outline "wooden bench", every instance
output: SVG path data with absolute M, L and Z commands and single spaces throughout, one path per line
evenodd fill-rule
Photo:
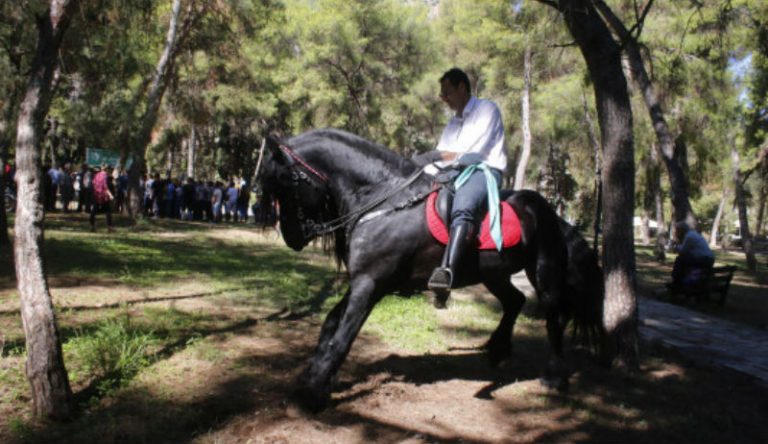
M 718 305 L 724 305 L 733 275 L 737 268 L 734 266 L 721 266 L 719 267 L 714 267 L 708 275 L 699 283 L 683 288 L 676 288 L 667 283 L 667 287 L 672 294 L 681 294 L 688 298 L 696 298 L 696 301 L 709 300 L 713 294 L 719 294 Z

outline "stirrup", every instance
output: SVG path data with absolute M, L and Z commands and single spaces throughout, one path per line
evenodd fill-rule
M 453 274 L 449 267 L 438 267 L 433 272 L 428 283 L 428 288 L 433 291 L 435 296 L 433 300 L 433 305 L 440 310 L 446 308 L 446 302 L 450 296 Z

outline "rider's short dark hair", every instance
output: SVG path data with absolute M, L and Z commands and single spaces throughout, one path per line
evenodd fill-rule
M 457 87 L 462 83 L 465 84 L 468 93 L 471 94 L 472 90 L 469 78 L 466 73 L 462 70 L 458 68 L 454 67 L 444 73 L 440 79 L 440 83 L 447 79 L 450 82 L 452 86 Z

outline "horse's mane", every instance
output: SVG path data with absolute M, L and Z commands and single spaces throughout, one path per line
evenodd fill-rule
M 405 176 L 411 174 L 417 167 L 415 163 L 392 150 L 384 146 L 368 140 L 356 135 L 342 130 L 331 128 L 311 130 L 286 140 L 286 144 L 304 156 L 307 151 L 321 148 L 325 154 L 348 152 L 350 148 L 364 158 L 367 166 L 370 167 L 370 162 L 374 162 L 380 166 L 388 167 L 389 171 L 398 176 Z
M 362 172 L 368 172 L 377 175 L 375 185 L 383 190 L 387 190 L 387 182 L 397 182 L 410 175 L 416 170 L 417 166 L 413 161 L 402 156 L 390 149 L 351 133 L 342 130 L 329 128 L 311 130 L 296 136 L 285 138 L 282 142 L 304 158 L 309 164 L 320 169 L 323 164 L 334 163 L 342 161 L 355 170 Z M 319 237 L 322 247 L 327 254 L 332 254 L 340 267 L 345 261 L 346 249 L 346 231 L 342 229 Z M 337 214 L 337 209 L 332 201 L 328 200 L 324 211 L 328 214 Z M 272 196 L 265 196 L 268 200 Z

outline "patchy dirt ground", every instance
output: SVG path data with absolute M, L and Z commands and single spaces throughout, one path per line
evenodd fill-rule
M 331 408 L 317 415 L 305 414 L 288 402 L 295 378 L 313 348 L 320 323 L 320 318 L 297 318 L 289 313 L 254 314 L 228 312 L 213 296 L 155 302 L 159 305 L 172 304 L 179 310 L 194 312 L 204 310 L 229 319 L 224 327 L 202 333 L 180 351 L 152 365 L 127 386 L 85 408 L 84 413 L 71 424 L 39 424 L 28 430 L 12 431 L 8 423 L 1 421 L 0 441 L 59 442 L 329 443 L 390 442 L 670 442 L 768 442 L 768 433 L 763 422 L 768 412 L 768 397 L 745 379 L 698 368 L 671 353 L 648 346 L 640 371 L 608 370 L 599 367 L 583 352 L 568 353 L 574 372 L 570 393 L 560 394 L 545 389 L 537 380 L 548 354 L 541 321 L 530 320 L 519 327 L 514 358 L 496 370 L 489 367 L 483 354 L 473 348 L 483 342 L 474 336 L 454 335 L 455 319 L 450 308 L 439 315 L 453 346 L 447 351 L 433 354 L 413 353 L 391 347 L 370 333 L 363 333 L 358 339 L 335 384 Z M 478 298 L 478 294 L 465 293 L 458 298 Z
M 545 389 L 538 380 L 548 355 L 545 329 L 531 306 L 516 327 L 514 357 L 499 368 L 490 368 L 484 354 L 476 348 L 489 337 L 488 322 L 480 323 L 466 310 L 469 303 L 489 306 L 493 303 L 482 289 L 474 288 L 454 295 L 456 302 L 446 310 L 437 312 L 440 337 L 449 345 L 422 353 L 399 348 L 370 329 L 364 329 L 338 375 L 330 408 L 316 415 L 305 414 L 289 402 L 296 378 L 313 350 L 323 315 L 303 315 L 284 310 L 256 309 L 226 288 L 211 289 L 194 278 L 146 290 L 108 282 L 82 282 L 61 274 L 50 279 L 61 322 L 72 327 L 98 320 L 102 310 L 118 308 L 141 317 L 148 306 L 157 308 L 155 322 L 162 323 L 165 315 L 191 316 L 195 327 L 126 385 L 102 397 L 90 398 L 87 381 L 73 387 L 80 406 L 80 416 L 65 424 L 29 421 L 29 398 L 20 370 L 24 363 L 18 355 L 5 355 L 0 361 L 0 369 L 18 369 L 16 381 L 0 381 L 0 392 L 15 390 L 0 407 L 0 443 L 201 443 L 522 442 L 717 442 L 768 443 L 768 393 L 744 377 L 697 366 L 672 351 L 643 343 L 641 367 L 635 371 L 601 368 L 585 351 L 569 349 L 567 357 L 573 371 L 570 392 L 563 394 Z M 18 305 L 6 296 L 0 309 L 0 333 L 19 328 Z M 210 235 L 221 241 L 255 235 L 246 230 L 213 230 Z M 251 240 L 264 243 L 262 235 Z

